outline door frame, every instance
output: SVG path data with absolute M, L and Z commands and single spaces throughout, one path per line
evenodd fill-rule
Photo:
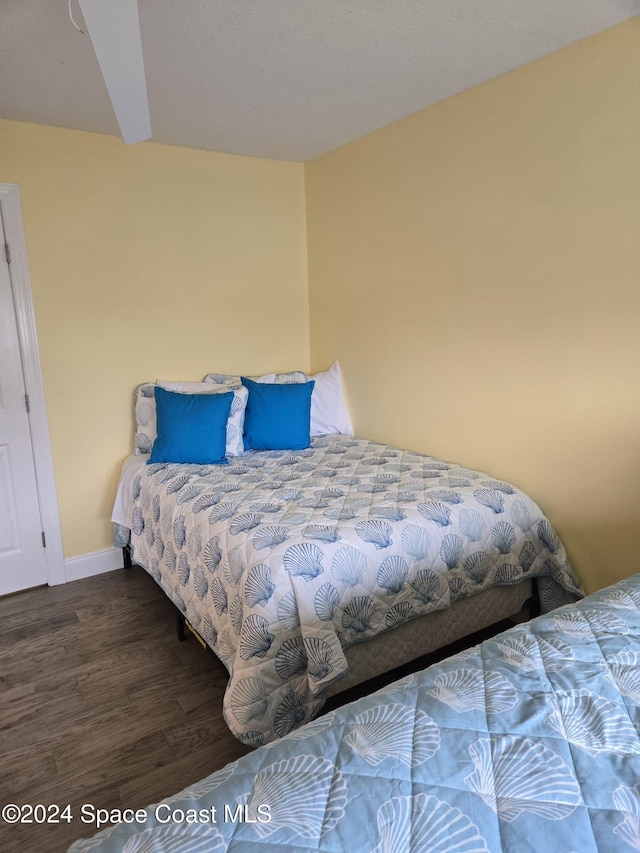
M 0 210 L 6 241 L 10 247 L 10 278 L 12 287 L 26 392 L 29 397 L 29 418 L 41 521 L 46 540 L 44 553 L 48 584 L 53 585 L 67 582 L 57 497 L 43 383 L 40 362 L 30 279 L 18 186 L 14 184 L 0 183 Z

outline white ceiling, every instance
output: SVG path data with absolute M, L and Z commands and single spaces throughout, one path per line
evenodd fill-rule
M 156 142 L 285 160 L 305 161 L 413 112 L 640 14 L 640 0 L 138 0 L 153 134 Z M 0 117 L 118 135 L 119 131 L 88 35 L 80 35 L 69 19 L 68 0 L 0 0 Z M 77 0 L 72 0 L 73 18 L 83 24 Z

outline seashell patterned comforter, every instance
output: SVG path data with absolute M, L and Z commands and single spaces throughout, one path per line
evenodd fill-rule
M 639 851 L 640 840 L 640 574 L 580 601 L 539 617 L 327 715 L 250 754 L 163 802 L 158 821 L 152 806 L 144 823 L 112 827 L 92 840 L 75 842 L 73 853 L 152 849 L 158 851 L 336 851 L 391 853 L 483 853 Z M 194 825 L 166 820 L 190 814 L 201 815 Z
M 321 436 L 306 450 L 294 452 L 251 452 L 232 460 L 228 466 L 146 465 L 142 456 L 139 471 L 130 481 L 128 518 L 134 559 L 150 573 L 224 663 L 231 676 L 224 700 L 224 716 L 232 732 L 243 742 L 259 745 L 283 736 L 314 717 L 323 705 L 325 688 L 347 672 L 343 648 L 494 585 L 514 584 L 527 577 L 537 577 L 543 611 L 583 596 L 559 538 L 537 505 L 517 488 L 481 473 L 426 456 L 345 436 Z

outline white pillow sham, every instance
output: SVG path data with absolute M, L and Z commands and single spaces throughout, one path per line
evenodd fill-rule
M 245 412 L 248 395 L 247 389 L 241 386 L 237 388 L 226 386 L 218 386 L 202 382 L 178 382 L 159 380 L 155 383 L 146 383 L 136 388 L 135 409 L 135 425 L 134 454 L 145 454 L 150 453 L 157 434 L 156 425 L 155 390 L 156 385 L 166 390 L 176 393 L 194 394 L 201 393 L 219 393 L 233 390 L 234 394 L 226 432 L 226 456 L 238 456 L 244 453 L 243 433 Z
M 259 383 L 274 384 L 304 383 L 309 379 L 303 371 L 292 371 L 291 372 L 279 374 L 271 373 L 260 376 L 248 376 L 247 378 Z M 241 376 L 213 373 L 205 375 L 203 382 L 210 383 L 221 385 L 234 386 L 241 384 Z
M 315 436 L 330 433 L 353 435 L 353 430 L 349 414 L 344 397 L 340 367 L 337 360 L 328 370 L 309 377 L 314 380 L 315 384 L 311 400 L 311 436 Z

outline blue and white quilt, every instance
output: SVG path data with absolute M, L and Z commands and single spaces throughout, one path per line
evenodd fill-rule
M 640 850 L 640 574 L 580 601 L 535 619 L 323 717 L 246 756 L 140 815 L 141 823 L 111 827 L 92 840 L 75 842 L 73 853 L 133 851 L 298 851 L 304 850 L 361 853 L 477 852 L 620 853 Z
M 323 705 L 325 688 L 347 672 L 343 649 L 494 585 L 507 585 L 537 577 L 543 611 L 583 595 L 558 536 L 537 505 L 517 488 L 481 473 L 426 456 L 344 436 L 325 436 L 314 439 L 311 449 L 294 452 L 253 452 L 235 458 L 226 466 L 145 465 L 131 478 L 128 522 L 135 561 L 147 569 L 227 667 L 231 677 L 224 699 L 224 716 L 232 732 L 244 742 L 259 745 L 281 737 L 314 717 Z

